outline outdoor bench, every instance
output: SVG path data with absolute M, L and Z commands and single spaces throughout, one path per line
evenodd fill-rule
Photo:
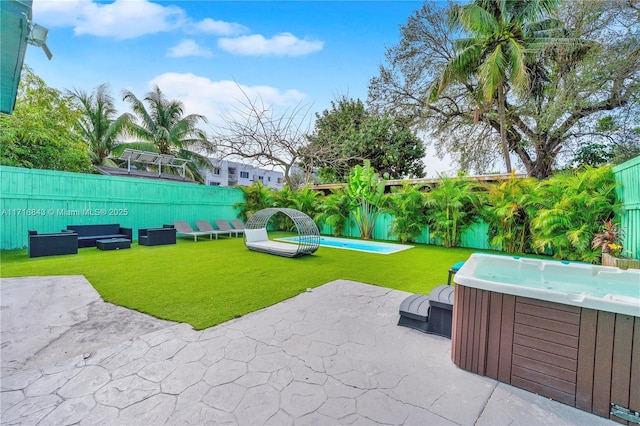
M 158 228 L 138 229 L 138 245 L 152 246 L 172 244 L 176 244 L 176 230 L 173 225 L 163 225 L 163 228 Z
M 96 241 L 104 239 L 122 238 L 132 240 L 132 228 L 121 228 L 119 224 L 94 224 L 92 225 L 70 225 L 62 232 L 74 232 L 77 234 L 78 248 L 91 247 L 96 247 Z
M 28 230 L 29 237 L 28 254 L 30 258 L 36 257 L 58 255 L 73 254 L 77 254 L 78 250 L 78 235 L 74 232 L 51 233 L 43 234 L 39 234 L 34 230 Z

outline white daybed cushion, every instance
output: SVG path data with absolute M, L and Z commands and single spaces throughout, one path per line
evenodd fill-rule
M 246 246 L 249 248 L 260 251 L 273 252 L 273 251 L 280 252 L 284 252 L 294 254 L 297 252 L 298 247 L 297 245 L 267 240 L 268 241 L 251 242 L 247 242 Z
M 247 243 L 252 243 L 257 242 L 268 241 L 268 237 L 267 232 L 265 228 L 261 228 L 257 229 L 245 229 L 245 238 Z

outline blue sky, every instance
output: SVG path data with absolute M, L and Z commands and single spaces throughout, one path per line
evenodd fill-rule
M 423 3 L 419 1 L 291 1 L 283 2 L 261 1 L 168 1 L 126 0 L 107 1 L 77 0 L 33 0 L 33 21 L 49 29 L 48 46 L 53 53 L 53 60 L 48 62 L 42 50 L 30 45 L 25 61 L 49 86 L 62 90 L 75 88 L 90 92 L 101 83 L 109 83 L 120 112 L 129 111 L 121 99 L 121 89 L 130 90 L 141 99 L 156 83 L 169 98 L 183 100 L 187 113 L 204 114 L 214 126 L 227 111 L 232 111 L 244 92 L 252 98 L 261 97 L 265 104 L 284 109 L 303 104 L 313 113 L 330 108 L 330 101 L 342 95 L 366 100 L 369 79 L 377 74 L 379 65 L 384 61 L 384 49 L 399 42 L 399 27 Z M 430 176 L 435 172 L 434 167 L 428 167 Z

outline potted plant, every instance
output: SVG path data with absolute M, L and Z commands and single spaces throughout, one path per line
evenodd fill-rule
M 602 251 L 602 265 L 618 267 L 622 269 L 626 269 L 631 268 L 636 269 L 640 269 L 640 261 L 622 256 L 624 250 L 622 242 L 623 233 L 618 224 L 614 224 L 611 219 L 603 222 L 602 232 L 595 234 L 592 244 L 593 249 L 600 248 Z

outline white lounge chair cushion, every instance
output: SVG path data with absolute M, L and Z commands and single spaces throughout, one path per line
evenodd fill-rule
M 246 242 L 249 243 L 255 242 L 268 241 L 268 237 L 267 232 L 265 228 L 261 228 L 257 229 L 245 229 L 245 234 Z

